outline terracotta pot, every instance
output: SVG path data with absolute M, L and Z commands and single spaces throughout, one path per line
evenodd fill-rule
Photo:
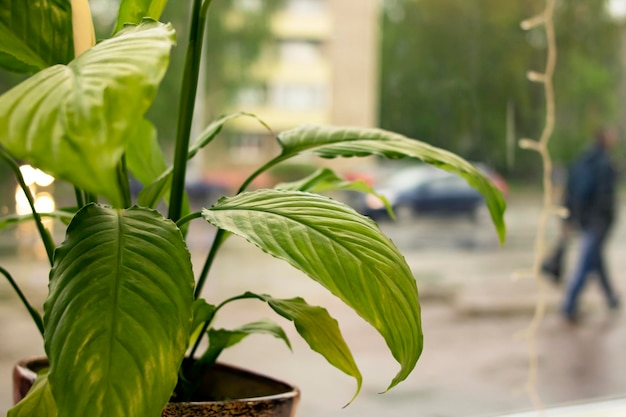
M 193 417 L 197 416 L 208 417 L 251 416 L 258 417 L 295 417 L 300 394 L 297 388 L 283 382 L 231 366 L 222 364 L 218 364 L 203 376 L 199 396 L 205 398 L 228 398 L 233 400 L 168 403 L 162 413 L 162 417 Z M 38 370 L 47 367 L 47 359 L 39 357 L 21 361 L 13 369 L 14 403 L 19 402 L 26 394 L 34 382 Z

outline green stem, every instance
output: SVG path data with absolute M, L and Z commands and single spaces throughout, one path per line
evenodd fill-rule
M 86 191 L 85 196 L 85 200 L 87 204 L 92 203 L 98 203 L 98 196 L 92 193 L 87 193 Z
M 244 192 L 257 177 L 264 172 L 270 169 L 276 165 L 290 158 L 292 156 L 283 155 L 279 155 L 279 156 L 271 160 L 251 174 L 243 183 L 239 189 L 237 194 Z
M 218 251 L 221 246 L 230 234 L 226 231 L 222 229 L 218 229 L 213 241 L 212 245 L 202 270 L 199 276 L 195 291 L 195 298 L 198 299 L 204 286 L 210 270 L 215 258 Z
M 220 309 L 231 302 L 243 299 L 261 299 L 254 294 L 250 293 L 246 293 L 241 295 L 235 296 L 228 299 L 219 304 L 209 319 L 204 323 L 203 327 L 190 352 L 189 358 L 193 358 L 196 352 L 199 347 L 200 342 L 203 336 L 214 319 Z
M 9 273 L 4 268 L 0 267 L 0 274 L 4 275 L 17 294 L 20 299 L 30 314 L 42 336 L 44 335 L 44 328 L 42 319 L 40 315 L 32 306 L 28 301 L 23 293 L 15 281 Z
M 191 19 L 190 32 L 179 106 L 178 122 L 174 161 L 174 167 L 171 191 L 168 217 L 175 222 L 181 219 L 185 180 L 190 137 L 197 91 L 203 41 L 208 9 L 212 0 L 194 0 Z
M 84 208 L 85 202 L 83 192 L 78 187 L 74 187 L 75 195 L 76 197 L 77 207 L 79 211 L 83 206 Z
M 45 248 L 50 265 L 53 265 L 53 258 L 55 247 L 55 245 L 51 235 L 44 225 L 40 214 L 36 211 L 34 203 L 34 198 L 30 189 L 26 184 L 20 170 L 18 165 L 12 157 L 2 149 L 0 147 L 0 157 L 7 162 L 9 166 L 13 171 L 16 178 L 28 201 L 38 230 Z
M 123 201 L 123 207 L 128 208 L 132 205 L 130 189 L 128 172 L 126 160 L 126 155 L 123 155 L 121 160 L 117 167 L 117 177 L 119 186 L 122 193 Z
M 195 213 L 191 213 L 177 221 L 176 224 L 178 228 L 182 228 L 184 225 L 197 218 L 203 217 L 202 216 L 202 212 L 193 212 Z

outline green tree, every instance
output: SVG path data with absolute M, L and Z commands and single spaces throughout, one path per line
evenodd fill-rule
M 381 125 L 453 150 L 471 159 L 486 160 L 502 169 L 506 169 L 507 133 L 507 107 L 513 107 L 516 137 L 537 137 L 544 124 L 545 100 L 542 87 L 525 79 L 527 70 L 541 70 L 545 67 L 546 41 L 542 27 L 525 32 L 520 29 L 520 22 L 543 11 L 544 1 L 506 2 L 494 0 L 387 0 L 383 16 L 381 96 Z M 619 25 L 608 17 L 603 0 L 560 2 L 556 12 L 557 40 L 559 47 L 559 59 L 555 80 L 558 117 L 552 151 L 557 160 L 567 162 L 599 125 L 615 121 L 617 114 L 617 88 L 620 72 L 618 51 L 620 42 Z M 517 150 L 517 172 L 532 173 L 538 168 L 536 156 Z

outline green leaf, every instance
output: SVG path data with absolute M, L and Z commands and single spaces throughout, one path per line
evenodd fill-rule
M 8 411 L 7 417 L 56 417 L 58 414 L 56 404 L 50 388 L 48 380 L 48 371 L 39 374 L 34 384 L 29 391 L 26 397 L 22 400 L 14 407 Z
M 373 193 L 373 189 L 361 180 L 353 181 L 348 181 L 340 177 L 332 170 L 328 168 L 321 168 L 310 175 L 298 181 L 277 184 L 274 188 L 282 190 L 303 191 L 317 193 L 333 190 L 342 190 L 349 189 L 369 193 Z
M 168 63 L 170 49 L 174 42 L 174 32 L 171 26 L 153 22 L 146 22 L 139 26 L 126 28 L 113 38 L 102 42 L 89 50 L 66 66 L 57 65 L 41 71 L 0 97 L 0 143 L 15 157 L 26 161 L 58 178 L 66 180 L 90 193 L 105 196 L 115 206 L 121 205 L 121 195 L 118 188 L 116 167 L 125 149 L 125 142 L 150 105 Z
M 167 3 L 167 0 L 122 0 L 119 9 L 117 23 L 114 32 L 117 32 L 123 28 L 125 24 L 139 24 L 143 18 L 147 17 L 155 20 L 159 20 L 161 14 Z
M 152 123 L 144 119 L 136 127 L 135 133 L 129 137 L 126 147 L 127 166 L 140 183 L 146 187 L 158 180 L 163 172 L 167 170 L 167 166 L 164 154 L 157 138 L 157 132 Z M 169 203 L 169 196 L 171 181 L 171 177 L 170 180 L 162 184 L 161 192 L 166 204 Z M 143 192 L 140 192 L 138 200 L 139 205 L 150 208 L 155 208 L 160 199 L 153 201 L 147 201 L 141 197 Z M 190 210 L 187 194 L 185 192 L 182 213 L 184 215 L 188 214 Z
M 202 210 L 204 218 L 215 226 L 243 237 L 263 250 L 278 258 L 286 261 L 324 286 L 351 307 L 383 336 L 394 357 L 401 364 L 401 370 L 392 382 L 390 388 L 406 378 L 414 367 L 422 349 L 422 334 L 416 284 L 404 257 L 373 221 L 357 213 L 350 207 L 319 195 L 305 193 L 273 190 L 261 190 L 242 194 L 231 198 L 224 198 L 209 209 Z
M 291 345 L 289 340 L 283 329 L 277 323 L 264 319 L 250 323 L 233 330 L 219 329 L 210 329 L 208 333 L 209 339 L 209 346 L 207 350 L 198 361 L 198 366 L 205 366 L 208 364 L 213 364 L 221 352 L 225 349 L 234 346 L 252 334 L 264 334 L 273 336 L 284 341 L 291 350 Z
M 341 333 L 337 321 L 330 316 L 325 308 L 308 305 L 301 297 L 290 299 L 278 299 L 265 295 L 258 296 L 265 301 L 280 315 L 293 322 L 298 332 L 313 350 L 321 354 L 334 366 L 350 376 L 354 377 L 357 382 L 357 389 L 353 399 L 358 395 L 362 384 L 362 377 L 350 350 Z
M 500 192 L 487 177 L 469 163 L 460 157 L 448 151 L 435 147 L 423 142 L 394 133 L 378 129 L 347 128 L 306 125 L 282 133 L 278 136 L 278 140 L 283 149 L 282 158 L 286 159 L 304 152 L 312 152 L 321 157 L 327 158 L 378 155 L 390 158 L 399 158 L 410 157 L 420 159 L 427 163 L 461 176 L 483 195 L 501 241 L 504 241 L 506 230 L 504 215 L 506 204 Z
M 55 64 L 67 64 L 73 57 L 71 6 L 69 0 L 32 0 L 26 1 L 0 0 L 0 57 L 0 67 L 13 71 L 23 73 L 33 73 Z
M 192 307 L 193 311 L 193 322 L 191 327 L 192 331 L 196 331 L 202 324 L 210 320 L 214 315 L 217 310 L 216 306 L 209 304 L 203 299 L 196 299 L 194 302 Z
M 167 168 L 165 157 L 157 138 L 157 131 L 153 124 L 144 119 L 137 124 L 135 132 L 131 135 L 126 144 L 126 155 L 128 168 L 139 181 L 145 185 L 149 184 L 156 180 Z
M 189 254 L 179 229 L 171 222 L 152 210 L 137 208 L 118 210 L 91 204 L 79 211 L 68 228 L 66 240 L 56 251 L 54 267 L 51 272 L 50 293 L 45 305 L 46 352 L 50 361 L 50 381 L 60 417 L 83 416 L 135 416 L 158 417 L 176 385 L 178 369 L 185 353 L 191 328 L 194 279 Z
M 231 120 L 241 117 L 253 117 L 263 125 L 268 126 L 254 115 L 241 112 L 223 116 L 210 124 L 193 142 L 190 146 L 187 158 L 189 160 L 193 158 L 199 151 L 210 143 L 221 131 L 226 123 Z M 138 203 L 143 206 L 154 208 L 159 201 L 166 196 L 170 189 L 173 173 L 173 167 L 170 167 L 157 178 L 139 194 Z
M 386 208 L 391 218 L 395 218 L 393 210 L 386 197 L 375 192 L 374 189 L 362 180 L 348 181 L 340 177 L 332 170 L 328 168 L 321 168 L 309 176 L 301 180 L 288 183 L 281 183 L 276 185 L 275 188 L 281 190 L 301 191 L 319 193 L 327 191 L 344 190 L 349 190 L 374 195 L 382 201 Z

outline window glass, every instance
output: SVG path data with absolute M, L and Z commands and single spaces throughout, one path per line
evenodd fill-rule
M 235 0 L 234 5 L 237 9 L 246 11 L 251 12 L 256 12 L 261 10 L 262 5 L 262 1 L 260 0 Z
M 318 42 L 299 40 L 286 40 L 279 43 L 279 52 L 281 61 L 289 63 L 306 64 L 311 64 L 317 62 L 321 59 L 321 44 Z
M 278 108 L 293 110 L 313 110 L 325 108 L 327 104 L 327 90 L 325 86 L 321 85 L 293 84 L 278 84 L 273 87 L 271 101 L 272 105 Z
M 289 0 L 287 3 L 287 9 L 292 12 L 303 13 L 321 12 L 325 9 L 326 5 L 326 0 Z

